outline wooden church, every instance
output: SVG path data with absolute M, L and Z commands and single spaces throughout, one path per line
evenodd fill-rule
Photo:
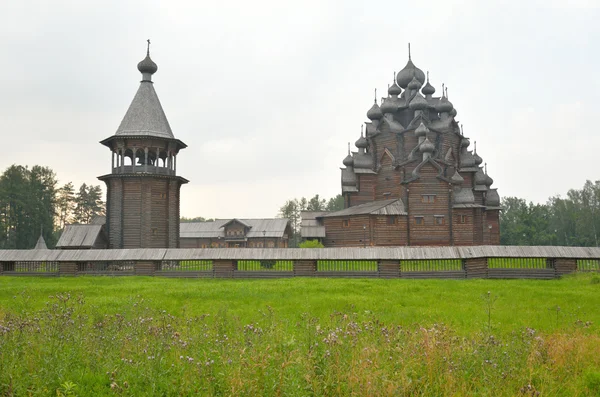
M 367 113 L 368 120 L 356 144 L 357 152 L 349 149 L 341 170 L 341 187 L 346 209 L 337 212 L 320 214 L 314 218 L 319 226 L 310 228 L 314 236 L 304 235 L 305 239 L 319 236 L 325 246 L 401 246 L 495 245 L 500 243 L 499 222 L 500 200 L 497 190 L 491 187 L 493 180 L 488 175 L 476 150 L 469 150 L 471 143 L 456 120 L 457 111 L 449 100 L 447 90 L 442 85 L 441 96 L 434 96 L 436 90 L 423 71 L 412 62 L 409 49 L 408 63 L 398 74 L 394 74 L 394 82 L 388 89 L 388 94 L 378 105 L 377 98 Z

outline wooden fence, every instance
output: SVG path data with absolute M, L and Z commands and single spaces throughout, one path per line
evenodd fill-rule
M 0 250 L 0 275 L 25 276 L 94 276 L 101 275 L 114 276 L 137 275 L 170 277 L 239 278 L 328 277 L 385 278 L 527 278 L 550 279 L 574 272 L 600 272 L 600 249 L 580 247 L 532 247 L 479 246 L 475 247 L 415 247 L 296 249 L 137 249 L 115 250 Z

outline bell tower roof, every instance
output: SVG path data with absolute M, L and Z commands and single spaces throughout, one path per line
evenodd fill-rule
M 142 75 L 142 79 L 139 87 L 130 105 L 114 135 L 100 142 L 108 147 L 113 139 L 121 137 L 136 138 L 158 138 L 177 141 L 180 147 L 187 147 L 184 143 L 175 138 L 162 106 L 155 90 L 151 79 L 153 74 L 158 70 L 158 67 L 150 57 L 149 47 L 151 42 L 148 39 L 148 46 L 146 56 L 137 66 Z
M 117 130 L 115 135 L 138 136 L 150 136 L 170 139 L 174 139 L 174 136 L 150 77 L 157 71 L 158 67 L 150 57 L 149 48 L 150 42 L 148 39 L 148 47 L 146 56 L 138 65 L 138 69 L 142 74 L 142 80 L 137 92 Z

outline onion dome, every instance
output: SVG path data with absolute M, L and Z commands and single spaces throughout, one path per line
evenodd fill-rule
M 422 84 L 415 78 L 417 77 L 413 77 L 413 78 L 409 83 L 407 87 L 407 88 L 412 90 L 416 90 L 420 88 Z
M 143 76 L 143 80 L 151 81 L 151 75 L 157 72 L 158 68 L 155 62 L 150 58 L 149 51 L 150 40 L 147 40 L 148 44 L 146 57 L 138 63 L 137 68 L 141 72 Z
M 475 165 L 478 166 L 483 162 L 483 159 L 475 152 L 473 156 L 474 157 Z
M 432 153 L 435 149 L 435 148 L 434 144 L 429 141 L 428 138 L 425 138 L 425 139 L 421 144 L 419 148 L 420 152 L 425 153 Z
M 457 204 L 473 204 L 475 200 L 474 195 L 472 190 L 467 188 L 461 188 L 454 196 L 454 203 Z
M 429 72 L 427 72 L 427 80 L 425 86 L 424 85 L 421 91 L 424 95 L 433 95 L 435 92 L 435 88 L 430 84 L 429 79 Z
M 500 206 L 500 198 L 498 194 L 497 189 L 491 189 L 487 192 L 486 197 L 485 205 L 486 204 L 488 206 L 492 206 L 496 207 Z
M 435 107 L 436 111 L 440 113 L 445 113 L 449 112 L 453 109 L 453 105 L 449 102 L 445 96 L 444 96 L 440 98 L 440 100 L 436 103 Z
M 470 140 L 468 138 L 464 137 L 462 137 L 461 142 L 460 144 L 461 148 L 467 148 L 470 144 Z
M 475 173 L 474 177 L 475 185 L 485 185 L 486 179 L 485 173 L 483 171 L 481 167 L 479 167 L 479 170 Z
M 415 78 L 422 83 L 421 84 L 425 82 L 425 76 L 424 72 L 415 66 L 412 61 L 410 55 L 410 49 L 409 52 L 409 59 L 405 67 L 398 73 L 396 77 L 396 81 L 401 88 L 406 88 L 412 79 Z
M 450 178 L 453 184 L 457 185 L 461 185 L 464 181 L 464 178 L 459 174 L 457 170 L 455 170 L 454 175 Z
M 343 161 L 343 165 L 347 167 L 352 167 L 354 163 L 354 161 L 350 153 L 349 153 Z
M 360 149 L 365 149 L 368 147 L 368 143 L 366 138 L 361 133 L 361 137 L 355 142 L 355 146 Z
M 420 124 L 415 131 L 415 136 L 420 137 L 425 137 L 427 133 L 428 131 L 429 133 L 429 129 L 421 122 Z
M 393 96 L 397 96 L 401 94 L 402 90 L 396 83 L 395 81 L 388 89 L 388 94 Z
M 456 117 L 457 113 L 456 109 L 454 107 L 449 113 L 450 116 L 452 117 Z
M 391 97 L 387 97 L 383 102 L 381 106 L 381 111 L 383 114 L 390 113 L 395 113 L 398 109 L 398 107 L 394 102 Z
M 485 175 L 486 180 L 485 181 L 485 185 L 489 188 L 493 183 L 494 182 L 492 178 L 486 172 Z
M 383 114 L 380 108 L 377 103 L 376 101 L 367 113 L 367 117 L 371 120 L 380 120 L 383 116 Z
M 428 103 L 425 99 L 421 94 L 417 92 L 417 93 L 409 105 L 410 109 L 415 110 L 424 110 L 428 108 Z
M 475 165 L 475 161 L 473 156 L 470 151 L 465 151 L 465 153 L 461 154 L 460 161 L 461 159 L 461 167 L 465 168 L 474 167 Z

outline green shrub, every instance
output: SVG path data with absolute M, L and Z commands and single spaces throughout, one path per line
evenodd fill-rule
M 324 248 L 324 245 L 318 240 L 307 240 L 299 244 L 299 248 Z

